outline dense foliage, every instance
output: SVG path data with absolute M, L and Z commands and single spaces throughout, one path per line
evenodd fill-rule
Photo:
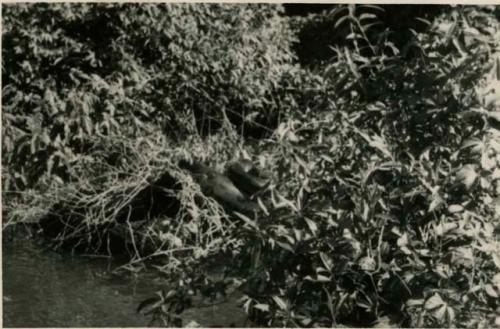
M 130 269 L 155 259 L 155 267 L 169 278 L 169 287 L 139 306 L 167 325 L 180 325 L 179 317 L 196 292 L 211 299 L 234 289 L 242 293 L 242 306 L 257 326 L 327 326 L 343 324 L 370 325 L 387 314 L 398 325 L 425 327 L 450 326 L 500 326 L 500 156 L 500 27 L 497 7 L 446 7 L 430 21 L 415 16 L 420 28 L 400 30 L 379 20 L 385 9 L 374 6 L 337 6 L 321 14 L 298 18 L 283 18 L 281 8 L 273 5 L 63 4 L 15 4 L 3 6 L 3 175 L 4 213 L 9 225 L 39 216 L 55 203 L 69 201 L 70 214 L 79 213 L 77 229 L 57 238 L 64 240 L 76 234 L 92 245 L 101 240 L 144 187 L 167 171 L 174 182 L 165 192 L 178 203 L 173 211 L 155 214 L 137 231 L 127 218 L 133 248 Z M 272 183 L 258 201 L 262 209 L 258 216 L 229 215 L 212 198 L 204 196 L 191 177 L 177 167 L 178 158 L 193 157 L 219 169 L 242 153 L 272 175 Z M 303 36 L 323 27 L 335 32 L 327 51 L 297 63 L 292 48 L 306 54 Z M 206 274 L 221 262 L 226 274 L 223 280 L 215 280 Z
M 169 137 L 181 139 L 193 132 L 192 122 L 183 114 L 187 111 L 194 112 L 200 132 L 205 133 L 211 123 L 221 123 L 227 110 L 227 116 L 239 118 L 261 116 L 267 119 L 276 108 L 275 99 L 270 96 L 286 65 L 291 59 L 288 45 L 290 34 L 274 6 L 243 5 L 233 6 L 197 5 L 111 5 L 59 4 L 55 5 L 32 4 L 28 5 L 6 5 L 3 20 L 3 56 L 5 60 L 3 72 L 4 136 L 4 165 L 11 175 L 6 175 L 6 190 L 33 187 L 39 179 L 59 177 L 63 180 L 72 179 L 71 166 L 84 158 L 101 137 L 133 138 L 146 136 L 162 125 Z

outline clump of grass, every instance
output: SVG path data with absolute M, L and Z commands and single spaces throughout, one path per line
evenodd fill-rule
M 114 138 L 104 138 L 94 141 L 95 149 L 90 153 L 92 158 L 83 158 L 71 167 L 74 180 L 65 184 L 54 182 L 48 183 L 43 194 L 33 192 L 29 190 L 22 192 L 5 207 L 6 220 L 4 226 L 16 223 L 38 223 L 55 248 L 65 248 L 85 253 L 110 255 L 127 252 L 131 261 L 122 268 L 133 269 L 137 266 L 143 266 L 146 260 L 154 260 L 160 270 L 165 273 L 178 272 L 180 267 L 229 249 L 238 241 L 231 234 L 235 226 L 234 219 L 228 215 L 218 202 L 202 193 L 199 186 L 188 173 L 177 166 L 179 160 L 194 156 L 201 161 L 208 159 L 218 152 L 226 154 L 217 159 L 229 158 L 231 147 L 213 141 L 193 138 L 183 142 L 199 152 L 186 153 L 186 145 L 171 146 L 163 135 L 159 134 L 138 140 L 130 140 Z M 213 162 L 213 166 L 221 168 L 223 162 Z

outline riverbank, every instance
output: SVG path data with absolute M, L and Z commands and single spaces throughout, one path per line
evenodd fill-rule
M 136 312 L 137 306 L 141 300 L 148 298 L 157 290 L 161 288 L 157 273 L 144 271 L 136 275 L 128 273 L 116 274 L 113 270 L 122 265 L 119 261 L 101 258 L 93 258 L 57 253 L 50 250 L 41 242 L 20 235 L 3 241 L 3 326 L 8 327 L 147 327 L 150 318 Z M 229 300 L 222 303 L 216 303 L 188 310 L 182 315 L 185 322 L 195 321 L 204 327 L 237 325 L 244 326 L 245 313 L 236 305 L 235 300 Z

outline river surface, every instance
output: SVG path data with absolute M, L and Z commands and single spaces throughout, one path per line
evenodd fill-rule
M 152 297 L 159 286 L 153 273 L 141 273 L 137 275 L 118 275 L 111 272 L 119 265 L 114 262 L 100 258 L 91 258 L 58 253 L 48 250 L 41 244 L 25 238 L 3 240 L 3 327 L 147 327 L 150 319 L 136 312 L 139 303 L 147 298 Z M 245 315 L 233 301 L 188 310 L 183 313 L 184 325 L 193 320 L 203 326 L 244 326 Z

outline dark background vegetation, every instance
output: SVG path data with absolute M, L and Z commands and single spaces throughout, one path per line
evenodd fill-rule
M 500 325 L 499 195 L 500 191 L 499 88 L 499 8 L 494 6 L 428 6 L 213 4 L 72 4 L 4 4 L 2 44 L 2 181 L 4 229 L 16 225 L 39 225 L 54 247 L 114 254 L 128 250 L 131 269 L 152 265 L 169 280 L 164 290 L 139 306 L 161 324 L 180 325 L 183 310 L 190 305 L 193 293 L 212 299 L 235 290 L 243 294 L 240 303 L 256 326 L 327 326 L 343 324 L 368 326 L 387 316 L 398 326 L 436 327 L 441 326 L 486 327 Z M 272 182 L 257 201 L 261 209 L 255 216 L 230 214 L 177 165 L 180 159 L 194 159 L 220 171 L 231 161 L 243 155 L 252 160 L 259 171 L 269 173 Z M 221 268 L 225 276 L 217 280 L 206 273 Z M 120 237 L 122 244 L 111 246 L 111 237 Z

